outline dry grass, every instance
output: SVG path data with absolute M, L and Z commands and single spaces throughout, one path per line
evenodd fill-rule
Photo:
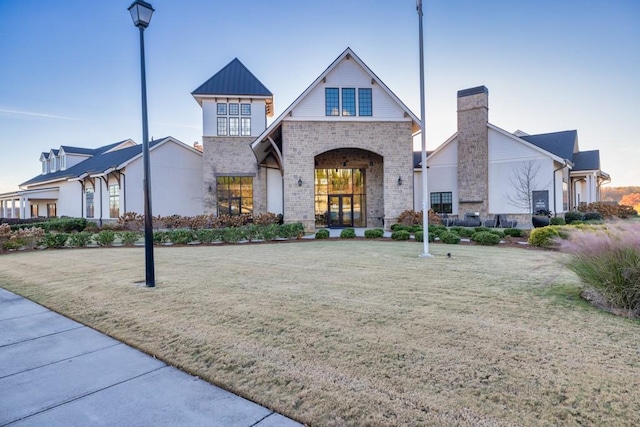
M 579 285 L 576 276 L 557 263 L 562 253 L 491 247 L 432 245 L 433 259 L 417 258 L 422 249 L 415 243 L 359 241 L 320 241 L 304 243 L 170 248 L 156 248 L 156 290 L 133 285 L 144 276 L 142 248 L 41 251 L 0 256 L 0 286 L 19 293 L 237 393 L 310 425 L 634 425 L 640 417 L 640 323 L 597 311 L 578 300 Z M 452 251 L 451 260 L 442 254 Z

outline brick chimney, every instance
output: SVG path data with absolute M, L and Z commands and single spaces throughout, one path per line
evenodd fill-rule
M 458 170 L 457 168 L 459 214 L 463 215 L 468 212 L 479 212 L 483 218 L 488 212 L 488 89 L 484 86 L 472 88 L 458 91 L 457 96 L 457 116 Z

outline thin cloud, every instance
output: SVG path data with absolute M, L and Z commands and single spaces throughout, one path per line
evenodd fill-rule
M 9 114 L 21 115 L 35 117 L 63 120 L 68 120 L 77 121 L 82 119 L 60 116 L 33 112 L 23 111 L 0 109 L 0 113 Z

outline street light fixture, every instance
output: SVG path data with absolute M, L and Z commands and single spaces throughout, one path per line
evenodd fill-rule
M 144 177 L 143 181 L 145 230 L 145 267 L 146 273 L 145 282 L 147 287 L 155 287 L 155 282 L 154 260 L 153 249 L 153 236 L 152 217 L 151 200 L 149 146 L 148 137 L 147 103 L 146 90 L 145 64 L 144 45 L 144 29 L 148 27 L 154 10 L 150 4 L 140 0 L 135 0 L 128 9 L 133 20 L 135 26 L 139 28 L 140 38 L 141 78 L 141 95 L 142 103 L 143 157 Z

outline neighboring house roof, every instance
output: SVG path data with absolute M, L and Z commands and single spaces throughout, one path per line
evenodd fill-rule
M 237 58 L 236 58 L 192 92 L 192 95 L 229 95 L 252 96 L 265 96 L 270 97 L 274 95 L 243 65 Z
M 565 131 L 533 135 L 524 135 L 519 137 L 534 145 L 563 159 L 567 159 L 573 162 L 574 150 L 576 145 L 577 135 L 577 130 L 571 130 L 569 131 Z
M 575 171 L 600 170 L 600 161 L 599 150 L 593 150 L 589 151 L 585 151 L 576 153 L 573 156 L 574 168 L 571 170 Z
M 91 155 L 95 154 L 96 150 L 96 149 L 85 148 L 68 146 L 62 146 L 60 147 L 65 153 L 70 154 Z
M 58 171 L 51 173 L 39 175 L 19 185 L 22 186 L 29 186 L 48 182 L 78 178 L 82 176 L 102 173 L 110 169 L 115 168 L 134 159 L 142 153 L 142 145 L 136 145 L 111 151 L 115 147 L 130 140 L 125 140 L 119 142 L 94 149 L 81 149 L 87 152 L 93 152 L 93 155 L 85 160 L 67 169 Z M 169 140 L 176 141 L 192 151 L 199 153 L 198 151 L 169 136 L 149 142 L 150 149 Z
M 423 151 L 414 151 L 413 154 L 413 165 L 414 169 L 418 169 L 421 168 L 422 152 Z M 426 154 L 428 158 L 433 152 L 433 151 L 427 151 Z

